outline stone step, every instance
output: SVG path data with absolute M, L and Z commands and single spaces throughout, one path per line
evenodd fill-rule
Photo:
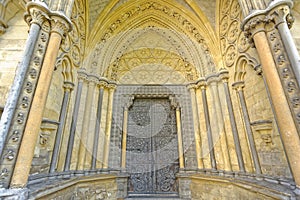
M 155 196 L 152 195 L 148 196 L 134 196 L 128 197 L 124 200 L 179 200 L 181 199 L 177 196 Z
M 177 197 L 176 198 L 174 197 L 169 198 L 171 197 L 129 197 L 124 200 L 181 200 L 181 199 Z

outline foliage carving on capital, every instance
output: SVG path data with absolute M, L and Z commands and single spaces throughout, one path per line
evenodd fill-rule
M 265 27 L 266 17 L 265 15 L 259 15 L 257 16 L 252 18 L 246 22 L 243 26 L 243 30 L 247 38 L 251 38 L 252 40 L 252 36 L 256 34 L 256 33 L 261 31 L 265 31 Z
M 49 16 L 51 12 L 49 9 L 42 4 L 34 2 L 28 2 L 26 6 L 27 11 L 24 17 L 26 22 L 29 24 L 36 24 L 40 26 L 41 28 L 44 23 L 44 22 L 49 21 L 50 17 Z
M 56 14 L 51 16 L 51 32 L 55 32 L 62 36 L 63 37 L 64 37 L 66 33 L 72 30 L 72 24 L 68 18 L 63 15 L 59 14 Z
M 245 85 L 244 81 L 239 81 L 232 84 L 233 89 L 237 90 L 238 91 L 242 91 L 245 86 Z
M 290 9 L 288 5 L 280 5 L 278 6 L 273 8 L 269 13 L 267 17 L 268 18 L 274 21 L 275 24 L 278 25 L 282 23 L 287 23 L 288 26 L 291 27 L 294 21 L 294 19 L 290 12 Z

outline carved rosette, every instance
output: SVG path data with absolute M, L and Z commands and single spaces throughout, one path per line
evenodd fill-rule
M 220 29 L 219 33 L 221 44 L 221 49 L 222 53 L 225 63 L 226 67 L 230 67 L 234 65 L 238 57 L 246 53 L 250 46 L 247 40 L 242 33 L 240 28 L 241 14 L 241 9 L 238 0 L 226 0 L 222 2 L 222 8 L 220 12 L 221 19 L 220 20 Z

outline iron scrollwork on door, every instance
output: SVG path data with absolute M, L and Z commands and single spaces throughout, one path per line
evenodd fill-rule
M 175 176 L 179 169 L 178 158 L 178 148 L 175 110 L 171 109 L 170 100 L 166 98 L 157 99 L 143 98 L 136 98 L 133 104 L 129 111 L 128 126 L 126 166 L 127 170 L 130 174 L 128 186 L 129 192 L 135 194 L 152 194 L 175 193 L 179 192 Z

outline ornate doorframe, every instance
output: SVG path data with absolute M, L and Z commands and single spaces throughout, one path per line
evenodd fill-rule
M 124 170 L 130 173 L 129 184 L 129 191 L 133 194 L 151 194 L 149 195 L 158 194 L 162 195 L 166 194 L 170 195 L 172 193 L 174 195 L 178 194 L 178 185 L 176 182 L 175 174 L 179 171 L 179 167 L 184 169 L 182 138 L 181 125 L 180 108 L 175 96 L 171 94 L 136 94 L 132 95 L 129 95 L 126 103 L 124 107 L 123 116 L 122 150 L 121 167 Z M 139 102 L 141 107 L 141 103 L 148 104 L 148 108 L 140 107 L 143 109 L 149 109 L 152 104 L 162 106 L 164 111 L 168 110 L 169 113 L 166 113 L 167 118 L 161 130 L 153 130 L 160 132 L 153 134 L 151 129 L 149 129 L 150 133 L 150 137 L 134 139 L 137 141 L 131 141 L 133 137 L 128 136 L 128 124 L 130 116 L 132 113 L 134 102 Z M 143 151 L 140 158 L 150 161 L 146 167 L 150 167 L 148 172 L 142 173 L 132 173 L 130 172 L 131 168 L 128 164 L 129 160 L 140 155 L 135 155 L 128 160 L 128 155 L 129 151 L 138 151 L 138 148 L 128 147 L 127 144 L 133 145 L 134 143 L 143 142 L 142 149 L 147 152 L 148 156 Z M 163 163 L 167 166 L 162 167 L 162 160 L 158 160 L 162 155 L 166 156 L 165 161 L 169 152 L 170 153 L 176 156 L 174 163 Z M 163 143 L 164 138 L 173 140 L 174 143 L 172 148 L 158 152 L 156 148 L 163 148 L 164 142 Z M 151 114 L 150 118 L 154 119 L 160 116 L 150 111 L 144 115 Z M 156 124 L 164 120 L 156 119 Z M 172 127 L 175 132 L 172 139 Z M 155 124 L 148 124 L 151 126 L 155 128 Z M 141 129 L 137 134 L 141 134 Z M 155 111 L 155 107 L 151 107 Z M 142 161 L 141 160 L 136 163 L 137 164 Z M 133 129 L 130 126 L 129 129 Z

